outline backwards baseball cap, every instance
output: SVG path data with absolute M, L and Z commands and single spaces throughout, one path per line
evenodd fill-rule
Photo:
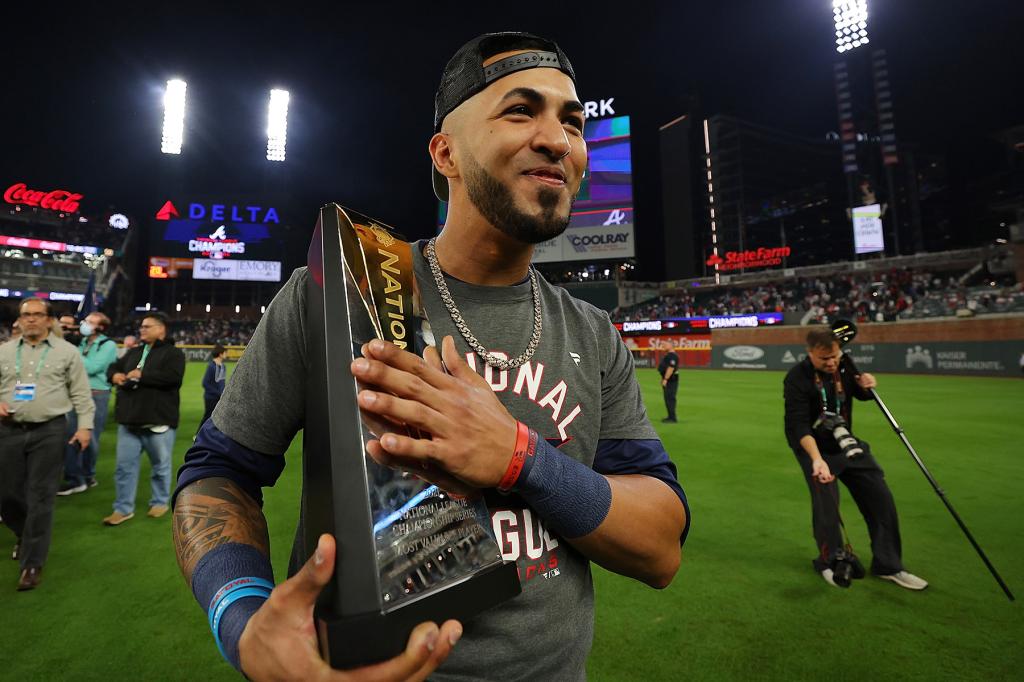
M 439 132 L 445 117 L 464 102 L 500 78 L 523 70 L 542 67 L 559 69 L 575 83 L 575 75 L 569 60 L 555 42 L 528 33 L 518 32 L 502 32 L 481 35 L 464 44 L 446 64 L 435 98 L 434 133 Z M 432 163 L 432 182 L 435 194 L 442 202 L 449 199 L 447 178 L 439 173 Z M 526 50 L 526 51 L 497 61 L 485 67 L 483 62 L 499 53 Z

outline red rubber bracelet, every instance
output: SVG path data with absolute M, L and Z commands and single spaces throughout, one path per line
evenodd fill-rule
M 516 483 L 522 470 L 529 445 L 530 437 L 530 429 L 525 424 L 517 421 L 517 434 L 513 454 L 505 473 L 497 487 L 500 492 L 509 492 L 514 484 Z

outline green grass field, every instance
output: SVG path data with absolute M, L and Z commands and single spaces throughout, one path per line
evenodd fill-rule
M 781 372 L 683 371 L 678 425 L 664 425 L 659 383 L 652 369 L 638 372 L 651 415 L 676 463 L 693 509 L 693 526 L 675 583 L 661 592 L 596 568 L 596 636 L 588 670 L 592 680 L 1019 679 L 1024 665 L 1024 620 L 1019 603 L 1009 604 L 873 403 L 858 404 L 857 433 L 871 443 L 893 490 L 900 513 L 906 566 L 932 583 L 924 593 L 912 593 L 869 576 L 846 591 L 828 586 L 810 567 L 814 552 L 806 487 L 782 434 Z M 203 615 L 177 571 L 170 540 L 170 516 L 156 520 L 140 515 L 116 529 L 101 526 L 112 504 L 115 424 L 108 424 L 98 468 L 99 488 L 57 502 L 53 547 L 39 590 L 16 593 L 17 564 L 7 558 L 13 536 L 0 529 L 0 616 L 0 680 L 195 680 L 238 679 L 219 657 Z M 950 377 L 881 376 L 879 390 L 951 500 L 1012 589 L 1024 599 L 1024 470 L 1023 381 Z M 265 497 L 277 578 L 283 578 L 298 507 L 300 442 L 294 443 L 283 478 Z M 174 467 L 178 467 L 202 413 L 201 364 L 189 365 Z M 853 544 L 862 557 L 870 557 L 866 530 L 849 497 L 843 502 Z M 147 508 L 149 463 L 140 476 L 138 507 Z

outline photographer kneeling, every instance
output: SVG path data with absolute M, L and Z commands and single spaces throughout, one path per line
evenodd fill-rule
M 910 590 L 923 590 L 929 583 L 903 569 L 898 519 L 893 497 L 867 443 L 852 435 L 853 398 L 869 400 L 876 381 L 871 374 L 854 375 L 842 360 L 840 345 L 829 329 L 810 331 L 807 336 L 807 357 L 787 373 L 784 383 L 786 437 L 805 475 L 811 495 L 813 532 L 820 553 L 813 563 L 815 568 L 832 586 L 849 587 L 851 579 L 864 578 L 864 568 L 842 537 L 837 476 L 848 489 L 866 521 L 871 539 L 873 574 Z

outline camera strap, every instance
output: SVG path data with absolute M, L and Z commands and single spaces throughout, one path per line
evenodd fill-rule
M 843 414 L 842 409 L 845 399 L 842 381 L 837 371 L 832 374 L 835 399 L 835 414 L 843 416 L 848 419 L 848 415 Z M 814 377 L 816 388 L 820 391 L 822 400 L 823 410 L 828 411 L 828 404 L 827 393 L 824 384 L 821 379 L 819 372 L 814 371 Z

